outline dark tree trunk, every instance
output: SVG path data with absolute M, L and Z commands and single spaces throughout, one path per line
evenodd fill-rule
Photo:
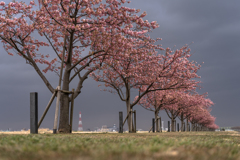
M 181 120 L 181 132 L 185 131 L 184 130 L 184 122 L 185 121 Z
M 129 98 L 126 102 L 127 110 L 127 112 L 129 115 L 127 119 L 128 125 L 129 133 L 132 133 L 133 129 L 132 125 L 133 127 L 132 118 L 132 111 L 131 113 L 132 110 L 130 104 L 130 100 Z
M 161 131 L 159 129 L 159 122 L 158 117 L 159 119 L 158 115 L 158 111 L 155 111 L 155 120 L 156 124 L 155 122 L 156 129 L 156 133 L 157 132 Z
M 184 122 L 183 113 L 181 113 L 181 119 L 180 117 L 181 123 L 181 132 L 185 131 L 184 130 Z
M 127 82 L 126 91 L 126 102 L 127 110 L 127 114 L 129 114 L 128 119 L 127 118 L 129 132 L 130 133 L 134 132 L 133 131 L 133 124 L 132 113 L 132 109 L 130 101 L 130 86 Z
M 174 123 L 175 120 L 172 118 L 171 121 L 171 132 L 175 132 L 174 127 L 175 126 Z
M 192 125 L 191 130 L 194 131 L 194 123 L 192 123 Z
M 189 130 L 188 119 L 186 119 L 186 130 L 188 133 Z
M 63 93 L 61 94 L 60 107 L 60 115 L 59 126 L 59 130 L 58 128 L 59 133 L 70 133 L 69 116 L 69 95 L 65 93 Z M 67 64 L 66 67 L 63 78 L 62 90 L 70 91 L 69 90 L 69 82 L 70 72 L 67 70 L 70 68 L 70 64 Z

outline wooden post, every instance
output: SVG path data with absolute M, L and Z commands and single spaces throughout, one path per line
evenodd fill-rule
M 57 87 L 58 90 L 57 93 L 58 91 L 57 96 L 56 107 L 55 112 L 54 125 L 53 130 L 53 134 L 56 134 L 57 132 L 58 117 L 59 109 L 60 96 L 61 96 L 60 86 Z
M 119 112 L 119 133 L 123 133 L 123 112 Z
M 123 124 L 124 125 L 130 113 L 131 112 L 129 112 L 124 121 Z
M 150 130 L 149 128 L 149 134 L 152 130 L 153 126 L 151 126 Z M 155 119 L 154 123 L 157 123 L 155 122 L 159 119 Z
M 135 133 L 134 120 L 134 111 L 132 111 L 132 133 Z
M 30 133 L 33 134 L 38 134 L 38 94 L 37 92 L 33 92 L 31 93 L 30 94 Z
M 132 109 L 132 107 L 130 110 L 130 114 L 129 117 L 130 115 L 129 120 L 130 120 L 129 125 L 130 123 L 129 129 L 129 133 L 133 133 L 133 122 L 132 111 L 133 113 Z
M 38 128 L 39 128 L 48 111 L 57 93 L 55 90 L 45 110 L 39 122 L 38 123 Z
M 176 132 L 177 128 L 176 120 L 174 120 L 174 132 Z
M 152 121 L 152 131 L 154 134 L 155 130 L 155 118 L 153 118 Z
M 161 133 L 162 131 L 162 125 L 161 116 L 159 119 L 160 126 L 159 124 L 160 128 L 159 127 L 160 131 Z
M 134 110 L 134 128 L 135 126 L 134 131 L 136 134 L 136 110 Z
M 168 132 L 170 132 L 170 121 L 168 121 Z
M 70 133 L 72 133 L 72 126 L 73 116 L 74 102 L 74 95 L 75 89 L 72 89 L 72 93 L 71 106 L 70 119 Z

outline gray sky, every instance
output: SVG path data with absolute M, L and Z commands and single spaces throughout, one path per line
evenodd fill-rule
M 240 40 L 240 1 L 236 0 L 227 1 L 225 0 L 203 0 L 199 1 L 185 0 L 147 0 L 134 0 L 126 6 L 148 12 L 146 18 L 150 21 L 157 21 L 160 25 L 159 29 L 155 29 L 151 35 L 155 38 L 159 37 L 163 39 L 161 42 L 164 48 L 168 47 L 173 48 L 174 45 L 179 48 L 186 44 L 194 43 L 190 45 L 193 54 L 192 59 L 200 63 L 204 62 L 198 74 L 201 76 L 202 88 L 198 93 L 203 93 L 208 92 L 210 98 L 215 104 L 212 108 L 211 114 L 216 117 L 216 124 L 220 126 L 240 126 L 239 122 L 240 86 L 239 82 L 240 78 L 239 70 L 240 66 L 240 56 L 239 52 Z M 0 130 L 5 130 L 9 128 L 16 130 L 24 128 L 29 128 L 30 112 L 29 108 L 30 102 L 30 92 L 38 92 L 39 96 L 39 117 L 41 116 L 51 96 L 50 92 L 32 67 L 25 62 L 20 56 L 9 56 L 1 46 L 0 71 L 0 109 Z M 98 83 L 90 79 L 84 82 L 82 92 L 75 101 L 73 128 L 75 131 L 78 126 L 78 112 L 82 111 L 82 121 L 84 130 L 105 125 L 111 126 L 118 123 L 118 112 L 122 110 L 125 117 L 126 111 L 125 103 L 120 100 L 118 96 L 107 92 L 103 92 L 97 87 Z M 145 130 L 149 129 L 151 125 L 151 120 L 154 116 L 153 112 L 145 110 L 140 106 L 134 106 L 137 111 L 137 128 L 141 128 Z M 41 127 L 53 128 L 55 102 L 54 102 Z M 58 77 L 53 73 L 46 73 L 53 87 L 58 85 Z M 160 114 L 163 118 L 166 127 L 169 119 L 163 111 Z M 75 82 L 70 88 L 76 86 Z M 4 1 L 8 3 L 11 1 Z M 45 51 L 52 51 L 50 49 Z

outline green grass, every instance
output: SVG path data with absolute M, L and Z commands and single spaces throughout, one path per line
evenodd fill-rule
M 0 134 L 0 160 L 17 159 L 25 160 L 28 159 L 38 160 L 43 159 L 45 160 L 50 159 L 66 160 L 65 159 L 89 160 L 93 159 L 108 160 L 112 159 L 121 160 L 138 160 L 145 159 L 149 160 L 153 159 L 178 160 L 231 160 L 240 159 L 240 135 L 234 132 L 192 132 L 188 133 L 148 133 L 126 134 L 128 133 L 120 134 L 111 134 L 107 133 L 101 134 L 59 134 L 55 135 L 51 134 L 25 135 L 8 135 Z

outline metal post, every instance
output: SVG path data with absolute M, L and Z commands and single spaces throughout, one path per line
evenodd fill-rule
M 123 133 L 123 112 L 119 112 L 119 133 Z
M 33 134 L 38 134 L 38 94 L 37 92 L 33 92 L 31 93 L 30 94 L 30 133 Z
M 168 121 L 168 132 L 170 132 L 170 121 Z
M 177 123 L 177 130 L 179 133 L 179 123 Z
M 152 131 L 154 134 L 155 130 L 155 118 L 153 118 L 152 121 Z

